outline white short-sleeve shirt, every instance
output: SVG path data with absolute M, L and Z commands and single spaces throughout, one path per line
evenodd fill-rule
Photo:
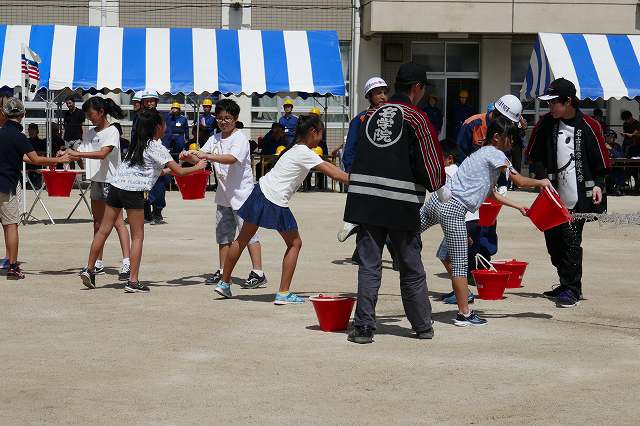
M 81 152 L 92 152 L 99 151 L 104 147 L 113 147 L 110 153 L 103 160 L 93 159 L 84 159 L 86 173 L 87 179 L 96 182 L 105 182 L 110 183 L 116 172 L 121 162 L 120 145 L 120 135 L 116 127 L 111 125 L 97 132 L 95 127 L 88 129 L 83 135 L 83 139 L 78 149 Z
M 150 191 L 158 179 L 162 171 L 166 164 L 173 160 L 167 148 L 163 146 L 161 140 L 151 140 L 143 153 L 144 165 L 132 165 L 126 160 L 121 163 L 111 183 L 111 185 L 123 190 L 130 191 Z
M 215 203 L 221 206 L 230 207 L 234 210 L 239 210 L 251 193 L 255 184 L 251 164 L 250 144 L 244 133 L 240 130 L 236 130 L 227 138 L 222 138 L 222 133 L 217 133 L 210 137 L 201 150 L 206 153 L 221 154 L 228 154 L 233 156 L 238 161 L 229 165 L 214 163 L 214 167 L 218 178 L 218 186 L 215 197 Z
M 452 178 L 457 172 L 459 167 L 455 164 L 451 165 L 447 166 L 446 165 L 445 170 L 447 184 L 450 188 Z M 467 222 L 475 220 L 479 220 L 479 211 L 473 212 L 468 211 L 465 215 L 465 221 Z
M 510 164 L 505 154 L 494 146 L 489 145 L 481 148 L 474 152 L 463 161 L 455 174 L 451 179 L 450 189 L 454 198 L 464 205 L 469 212 L 476 212 L 484 200 L 490 195 L 498 180 L 500 173 L 500 169 L 505 166 L 510 167 Z
M 287 207 L 292 196 L 304 181 L 310 170 L 323 162 L 322 158 L 305 145 L 301 144 L 297 144 L 281 155 L 272 170 L 259 180 L 260 189 L 266 198 L 273 203 L 282 207 Z

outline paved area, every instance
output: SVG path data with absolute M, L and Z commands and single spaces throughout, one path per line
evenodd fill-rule
M 436 337 L 431 341 L 412 340 L 402 308 L 397 275 L 387 257 L 378 309 L 380 326 L 373 345 L 360 346 L 347 343 L 345 334 L 319 332 L 312 305 L 275 307 L 272 302 L 284 246 L 275 232 L 262 231 L 264 268 L 271 282 L 268 289 L 241 290 L 235 285 L 236 299 L 219 301 L 210 287 L 202 285 L 204 275 L 213 271 L 215 256 L 213 193 L 201 201 L 184 202 L 172 192 L 166 212 L 169 225 L 147 228 L 141 278 L 150 281 L 151 295 L 125 294 L 115 275 L 120 256 L 116 235 L 111 236 L 105 252 L 105 263 L 114 268 L 98 279 L 98 289 L 86 291 L 75 274 L 86 263 L 92 230 L 85 210 L 71 223 L 52 225 L 34 224 L 21 228 L 21 259 L 29 277 L 21 282 L 0 280 L 0 424 L 14 424 L 542 424 L 636 424 L 640 415 L 640 315 L 637 307 L 640 227 L 611 228 L 590 224 L 585 229 L 584 302 L 576 309 L 560 310 L 539 295 L 556 280 L 546 254 L 542 234 L 514 210 L 504 208 L 499 223 L 500 256 L 530 261 L 522 289 L 510 290 L 502 301 L 477 301 L 475 308 L 491 321 L 485 328 L 461 329 L 451 325 L 456 309 L 433 300 Z M 292 207 L 302 230 L 303 248 L 293 287 L 304 295 L 355 292 L 356 268 L 347 261 L 356 242 L 337 243 L 335 235 L 342 223 L 344 194 L 296 194 Z M 424 259 L 432 298 L 451 289 L 434 254 L 442 232 L 434 227 L 424 235 Z M 611 198 L 611 211 L 628 212 L 640 210 L 638 197 Z M 47 199 L 56 217 L 66 217 L 75 199 Z M 246 278 L 250 266 L 245 254 L 235 273 L 239 279 Z M 511 197 L 530 203 L 535 195 L 518 192 Z

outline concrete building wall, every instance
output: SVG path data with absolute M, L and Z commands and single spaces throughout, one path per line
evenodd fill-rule
M 483 106 L 505 94 L 510 93 L 511 59 L 511 37 L 494 38 L 493 36 L 488 36 L 480 41 L 480 105 Z M 490 78 L 482 78 L 482 76 L 490 76 Z
M 373 1 L 365 4 L 363 27 L 364 34 L 387 32 L 405 33 L 412 32 L 447 33 L 517 33 L 562 32 L 631 33 L 639 33 L 637 19 L 639 6 L 637 0 L 618 0 L 609 2 L 600 0 L 562 1 L 556 0 L 484 0 L 462 1 L 457 0 L 389 1 Z
M 357 111 L 361 111 L 367 108 L 369 104 L 363 93 L 364 85 L 369 78 L 376 76 L 382 76 L 382 38 L 371 38 L 367 39 L 361 38 L 359 56 L 357 59 L 358 63 L 358 77 L 354 84 L 356 84 L 356 97 Z M 389 84 L 391 83 L 387 80 Z

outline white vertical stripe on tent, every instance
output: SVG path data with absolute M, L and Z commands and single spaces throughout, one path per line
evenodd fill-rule
M 120 88 L 122 83 L 122 60 L 123 38 L 123 28 L 111 27 L 102 27 L 100 30 L 97 67 L 97 88 L 100 89 L 105 87 L 110 89 Z
M 219 87 L 218 82 L 218 72 L 217 55 L 216 34 L 214 29 L 204 29 L 194 28 L 192 32 L 193 47 L 194 93 L 210 92 L 211 93 L 218 91 Z
M 541 43 L 540 48 L 540 68 L 539 72 L 540 78 L 540 90 L 542 94 L 546 89 L 545 85 L 547 80 L 547 58 L 545 52 L 544 47 Z
M 171 88 L 170 79 L 170 28 L 147 28 L 146 33 L 146 81 L 145 88 L 158 91 L 161 94 L 169 92 Z
M 75 62 L 75 50 L 77 30 L 77 26 L 70 26 L 56 25 L 54 31 L 51 56 L 51 66 L 49 86 L 52 90 L 60 90 L 68 87 L 71 88 L 73 83 Z
M 313 83 L 313 79 L 310 55 L 306 31 L 283 31 L 287 62 L 290 91 L 308 92 L 312 93 L 316 91 Z
M 547 33 L 541 33 L 540 36 L 541 43 L 544 47 L 544 50 L 554 78 L 564 78 L 573 82 L 576 87 L 577 93 L 577 97 L 580 98 L 581 89 L 580 88 L 578 78 L 566 44 L 561 34 Z
M 585 34 L 584 37 L 588 47 L 603 90 L 603 98 L 608 99 L 613 97 L 618 98 L 628 95 L 628 91 L 619 71 L 608 42 L 606 35 Z
M 264 57 L 261 33 L 260 31 L 244 30 L 238 31 L 238 38 L 240 62 L 242 90 L 245 94 L 250 94 L 254 92 L 261 93 L 266 92 L 266 80 L 264 64 Z
M 530 60 L 530 66 L 532 73 L 532 82 L 529 94 L 530 98 L 536 98 L 538 95 L 537 91 L 538 83 L 539 79 L 540 81 L 540 76 L 538 70 L 538 56 L 534 48 Z M 542 48 L 542 46 L 539 47 Z M 525 82 L 526 84 L 526 79 Z
M 4 50 L 0 72 L 0 81 L 3 81 L 7 86 L 12 87 L 21 86 L 22 82 L 21 71 L 21 64 L 22 44 L 29 45 L 31 26 L 25 25 L 7 25 L 6 32 Z

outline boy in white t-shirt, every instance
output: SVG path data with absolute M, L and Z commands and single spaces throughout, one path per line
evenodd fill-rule
M 216 103 L 215 110 L 216 118 L 221 131 L 211 136 L 206 143 L 197 154 L 182 153 L 181 159 L 188 159 L 195 156 L 212 162 L 218 179 L 215 201 L 217 205 L 216 218 L 216 239 L 219 246 L 219 269 L 204 282 L 208 285 L 217 285 L 222 277 L 224 264 L 228 253 L 229 247 L 242 227 L 243 220 L 238 216 L 237 212 L 252 192 L 254 185 L 254 180 L 251 163 L 250 145 L 248 139 L 242 131 L 236 128 L 236 123 L 241 109 L 236 102 L 230 99 L 223 99 Z M 257 288 L 266 287 L 267 280 L 261 266 L 261 247 L 258 236 L 254 235 L 247 246 L 252 263 L 252 270 L 242 287 L 247 288 Z M 190 161 L 197 161 L 195 157 Z

